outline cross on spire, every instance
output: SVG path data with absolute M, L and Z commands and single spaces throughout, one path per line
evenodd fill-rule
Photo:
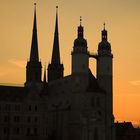
M 105 21 L 103 25 L 104 25 L 104 31 L 106 26 L 106 25 Z
M 80 16 L 80 26 L 82 26 L 82 16 Z

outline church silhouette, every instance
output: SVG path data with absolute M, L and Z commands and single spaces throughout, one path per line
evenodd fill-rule
M 33 27 L 32 39 L 30 55 L 30 59 L 27 61 L 26 70 L 26 80 L 23 87 L 0 85 L 0 140 L 49 140 L 115 140 L 115 126 L 113 112 L 113 83 L 112 85 L 113 74 L 112 70 L 113 64 L 113 55 L 111 52 L 111 46 L 108 40 L 107 30 L 104 23 L 104 27 L 101 33 L 101 41 L 98 46 L 97 54 L 93 54 L 88 51 L 87 41 L 84 37 L 84 28 L 82 24 L 82 18 L 80 18 L 80 24 L 77 30 L 77 38 L 74 40 L 73 49 L 71 53 L 72 61 L 72 71 L 70 75 L 64 77 L 64 66 L 61 62 L 59 41 L 58 14 L 58 7 L 56 7 L 56 19 L 53 45 L 51 61 L 47 69 L 47 74 L 45 67 L 44 72 L 44 77 L 42 81 L 42 64 L 39 57 L 39 52 L 37 34 L 36 3 L 35 5 Z M 96 76 L 93 75 L 89 67 L 89 58 L 95 59 L 97 64 L 96 71 L 97 71 Z

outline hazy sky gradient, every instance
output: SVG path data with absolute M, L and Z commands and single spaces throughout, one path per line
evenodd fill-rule
M 132 121 L 135 123 L 140 123 L 140 50 L 140 0 L 68 0 L 59 0 L 61 1 L 53 0 L 42 0 L 38 1 L 30 0 L 0 0 L 0 49 L 0 83 L 21 83 L 21 84 L 25 82 L 25 72 L 26 62 L 29 57 L 30 52 L 32 31 L 33 19 L 33 12 L 34 8 L 33 3 L 37 1 L 37 16 L 39 48 L 39 52 L 41 60 L 43 65 L 51 60 L 51 55 L 53 40 L 54 29 L 55 19 L 55 9 L 56 5 L 59 5 L 59 29 L 61 53 L 61 60 L 64 64 L 65 68 L 65 75 L 71 74 L 71 51 L 73 46 L 73 42 L 77 35 L 77 27 L 79 24 L 79 17 L 82 16 L 83 18 L 83 23 L 85 30 L 85 37 L 88 42 L 88 48 L 90 52 L 96 52 L 98 44 L 100 40 L 101 36 L 101 31 L 103 27 L 103 23 L 106 22 L 106 27 L 108 31 L 109 40 L 112 46 L 112 51 L 114 55 L 114 112 L 116 120 L 127 121 Z M 90 67 L 95 75 L 96 69 L 95 60 L 90 59 Z

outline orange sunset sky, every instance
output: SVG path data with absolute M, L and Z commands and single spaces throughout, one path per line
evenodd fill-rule
M 61 1 L 55 0 L 0 0 L 0 83 L 15 84 L 15 83 L 22 84 L 25 82 L 25 72 L 26 62 L 29 57 L 31 42 L 33 20 L 34 2 L 37 2 L 37 16 L 38 32 L 39 52 L 42 65 L 46 64 L 50 61 L 53 41 L 55 18 L 55 9 L 56 5 L 59 5 L 59 33 L 60 37 L 61 59 L 65 67 L 65 75 L 71 74 L 71 51 L 73 46 L 73 42 L 77 35 L 77 27 L 79 24 L 79 16 L 83 17 L 83 24 L 85 31 L 85 37 L 88 42 L 88 48 L 90 52 L 97 52 L 97 48 L 101 37 L 101 31 L 103 28 L 103 23 L 106 22 L 106 28 L 108 31 L 109 42 L 111 43 L 114 56 L 113 62 L 114 68 L 113 79 L 114 77 L 114 113 L 116 121 L 131 121 L 135 124 L 140 124 L 140 0 L 59 0 Z M 96 63 L 94 59 L 90 59 L 90 67 L 95 76 L 96 74 Z

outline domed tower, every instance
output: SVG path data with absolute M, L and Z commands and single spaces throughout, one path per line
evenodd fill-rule
M 98 50 L 97 67 L 97 77 L 98 83 L 100 87 L 100 88 L 104 90 L 106 94 L 106 139 L 108 140 L 112 140 L 113 138 L 113 126 L 114 122 L 113 113 L 113 83 L 112 79 L 113 77 L 112 66 L 113 68 L 112 62 L 113 56 L 111 52 L 111 46 L 109 42 L 108 41 L 107 34 L 107 30 L 105 29 L 105 25 L 104 23 L 104 28 L 102 32 L 102 39 L 100 43 L 99 42 Z
M 107 32 L 105 28 L 105 24 L 104 23 L 104 28 L 102 32 L 102 39 L 98 46 L 98 53 L 97 68 L 97 78 L 102 88 L 105 90 L 104 83 L 101 84 L 101 83 L 100 79 L 101 80 L 103 76 L 107 76 L 111 78 L 112 79 L 112 60 L 113 56 L 111 52 L 111 46 L 109 42 L 108 41 L 107 36 Z M 112 80 L 111 81 L 112 84 Z
M 89 54 L 87 48 L 87 42 L 84 38 L 84 29 L 81 22 L 82 22 L 82 20 L 80 17 L 80 26 L 78 28 L 78 32 L 77 39 L 75 39 L 74 44 L 73 50 L 72 53 L 72 74 L 88 74 L 89 68 Z

